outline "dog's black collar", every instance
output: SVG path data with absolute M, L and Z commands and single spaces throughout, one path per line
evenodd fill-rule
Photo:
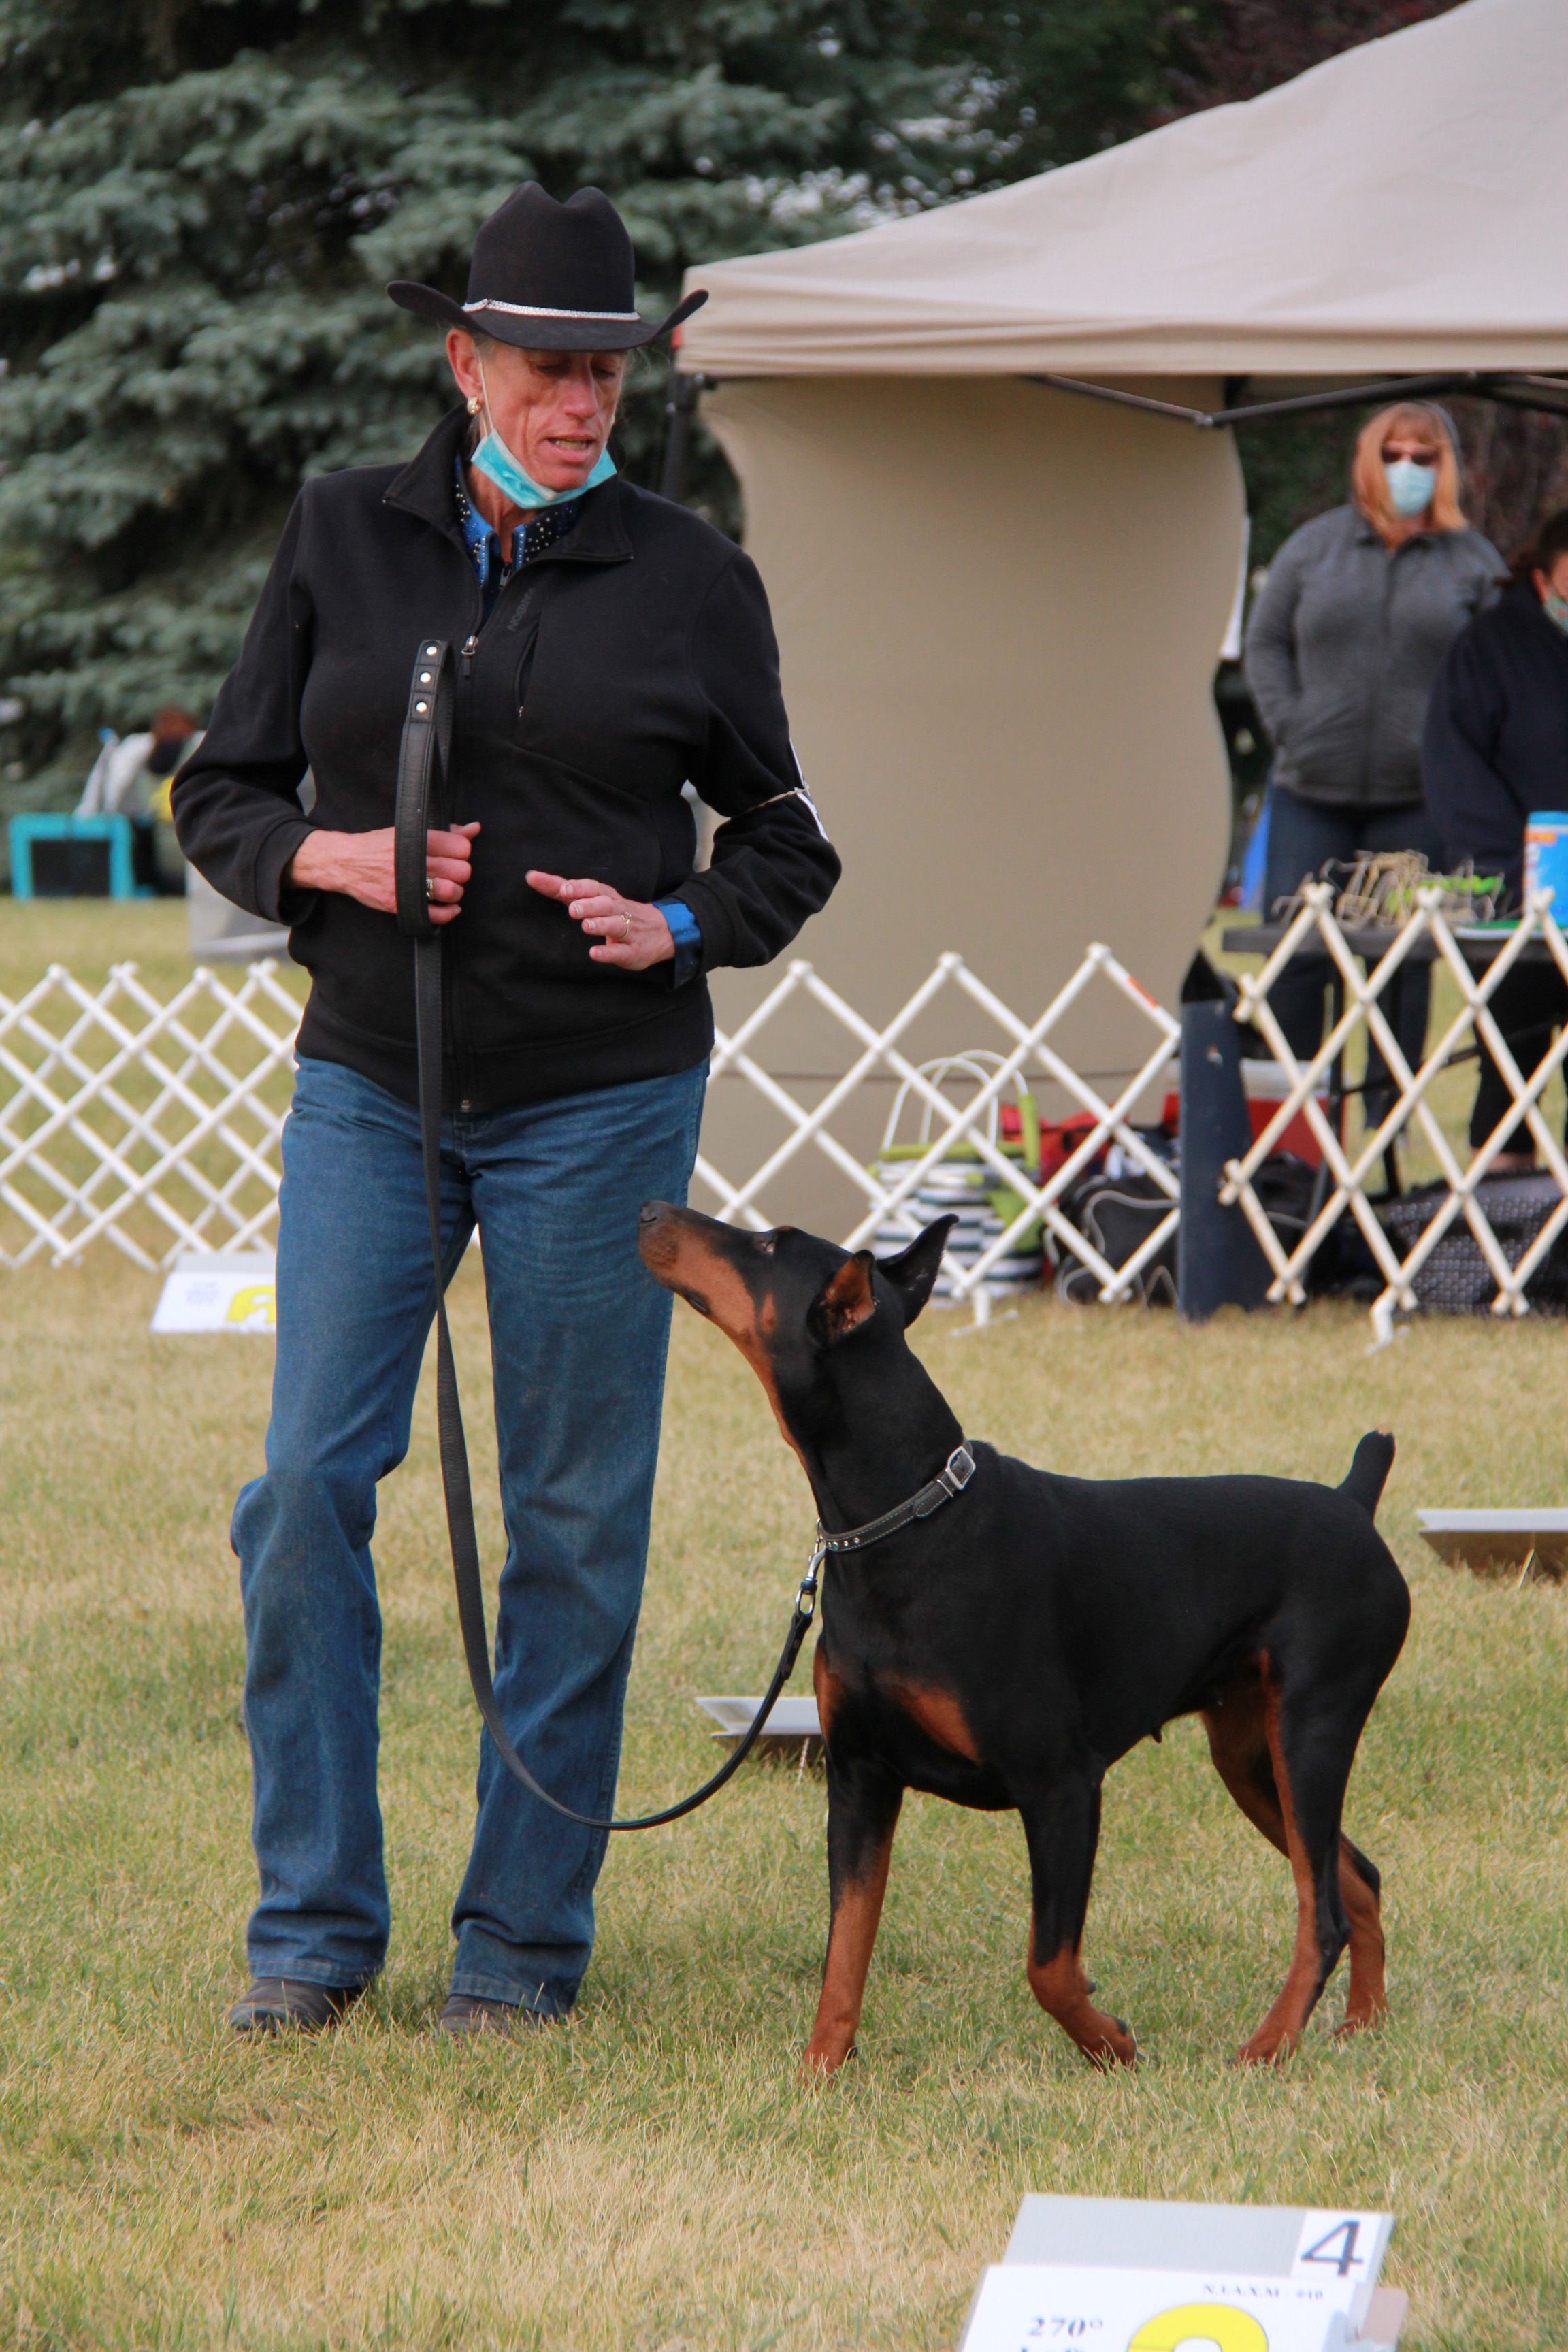
M 949 1456 L 942 1470 L 912 1496 L 871 1521 L 853 1528 L 829 1535 L 818 1520 L 816 1535 L 818 1556 L 857 1550 L 929 1516 L 967 1486 L 977 1465 L 966 1443 L 961 1443 Z

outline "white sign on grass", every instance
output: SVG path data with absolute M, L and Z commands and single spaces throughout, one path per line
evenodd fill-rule
M 1349 2314 L 1362 2281 L 1335 2273 L 1308 2278 L 1008 2263 L 988 2268 L 964 2339 L 966 2352 L 1339 2352 L 1353 2342 Z
M 165 1281 L 151 1326 L 157 1335 L 232 1331 L 273 1333 L 276 1321 L 274 1256 L 269 1251 L 188 1255 L 178 1260 Z

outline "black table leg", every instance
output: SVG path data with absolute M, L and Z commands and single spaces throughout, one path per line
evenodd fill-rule
M 1331 1132 L 1343 1144 L 1344 1073 L 1342 1043 L 1329 1068 L 1328 1118 Z M 1326 1200 L 1332 1172 L 1326 1156 L 1321 1161 L 1315 1177 L 1308 1221 L 1309 1226 L 1315 1222 Z M 1343 982 L 1337 967 L 1331 965 L 1329 986 L 1329 1018 L 1331 1029 L 1337 1025 L 1343 1013 Z

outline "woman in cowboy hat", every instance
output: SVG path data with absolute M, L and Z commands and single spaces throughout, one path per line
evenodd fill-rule
M 747 557 L 697 517 L 620 479 L 606 451 L 627 351 L 666 331 L 705 298 L 698 293 L 656 325 L 637 316 L 631 241 L 611 203 L 591 189 L 561 205 L 530 184 L 481 226 L 462 304 L 426 286 L 394 284 L 393 299 L 444 324 L 460 401 L 406 467 L 357 468 L 310 480 L 297 500 L 242 651 L 172 799 L 184 853 L 226 898 L 290 929 L 291 953 L 312 975 L 283 1149 L 276 1375 L 265 1474 L 242 1489 L 233 1520 L 247 1635 L 246 1697 L 261 1895 L 247 1933 L 253 1984 L 232 2015 L 240 2032 L 331 2023 L 382 1967 L 390 1924 L 375 1780 L 381 1629 L 370 1548 L 378 1482 L 403 1458 L 433 1298 L 417 1127 L 412 949 L 395 924 L 392 816 L 400 733 L 419 638 L 458 647 L 450 829 L 429 834 L 426 891 L 447 934 L 442 1219 L 449 1274 L 477 1226 L 483 1243 L 507 1553 L 500 1586 L 495 1687 L 510 1735 L 534 1773 L 575 1811 L 602 1816 L 614 1798 L 624 1688 L 644 1573 L 670 1302 L 636 1258 L 637 1209 L 649 1195 L 681 1198 L 693 1163 L 712 1027 L 706 971 L 773 958 L 829 895 L 839 872 L 792 753 L 765 593 Z M 604 1836 L 552 1814 L 510 1780 L 484 1741 L 472 1856 L 453 1914 L 457 1957 L 441 2028 L 457 2033 L 564 2014 L 587 1965 Z M 700 873 L 687 782 L 724 819 Z M 307 815 L 297 789 L 309 767 L 317 795 Z

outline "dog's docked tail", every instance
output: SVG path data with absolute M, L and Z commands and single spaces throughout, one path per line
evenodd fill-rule
M 1365 1433 L 1357 1445 L 1352 1463 L 1341 1489 L 1365 1510 L 1370 1518 L 1373 1517 L 1395 1453 L 1395 1443 L 1391 1432 L 1372 1431 Z

